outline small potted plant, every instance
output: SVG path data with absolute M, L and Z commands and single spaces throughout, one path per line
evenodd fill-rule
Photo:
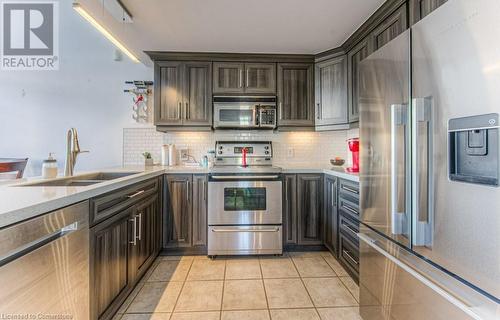
M 153 160 L 152 156 L 150 152 L 146 152 L 142 153 L 142 154 L 145 160 L 145 166 L 153 166 Z

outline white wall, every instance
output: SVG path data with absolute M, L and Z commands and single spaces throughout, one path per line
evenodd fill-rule
M 59 33 L 60 53 L 60 71 L 0 71 L 0 157 L 30 157 L 30 162 L 26 172 L 28 176 L 40 174 L 41 161 L 51 152 L 55 152 L 61 169 L 64 164 L 67 128 L 74 127 L 78 128 L 81 148 L 92 152 L 79 156 L 76 170 L 86 170 L 121 165 L 122 161 L 122 143 L 123 127 L 133 126 L 131 118 L 131 96 L 123 92 L 125 80 L 151 80 L 153 76 L 152 70 L 141 64 L 134 64 L 125 55 L 121 62 L 113 62 L 114 46 L 87 22 L 80 17 L 71 7 L 72 1 L 60 0 L 60 28 Z

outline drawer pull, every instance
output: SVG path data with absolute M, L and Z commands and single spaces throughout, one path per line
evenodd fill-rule
M 345 250 L 343 250 L 343 254 L 356 265 L 359 265 L 359 262 L 351 256 L 349 252 Z
M 135 197 L 145 192 L 145 190 L 141 190 L 133 194 L 127 196 L 127 198 L 128 198 L 130 199 Z
M 352 193 L 359 194 L 359 190 L 354 189 L 346 186 L 344 185 L 341 186 L 342 189 Z
M 138 227 L 138 234 L 137 238 L 140 242 L 142 239 L 142 213 L 139 213 L 137 216 L 139 220 Z
M 357 210 L 353 208 L 348 205 L 346 205 L 343 201 L 342 203 L 342 208 L 343 208 L 352 213 L 356 215 L 360 215 L 359 214 Z
M 346 224 L 343 222 L 342 221 L 342 226 L 343 226 L 357 237 L 357 235 L 358 231 L 357 231 L 352 227 L 351 226 Z
M 280 230 L 279 227 L 275 227 L 277 228 L 267 229 L 212 229 L 211 231 L 215 233 L 219 232 L 223 233 L 240 232 L 246 233 L 249 232 L 253 233 L 268 232 L 277 232 Z
M 133 222 L 132 233 L 133 231 L 132 238 L 133 240 L 129 242 L 131 244 L 135 246 L 137 245 L 137 216 L 135 216 L 129 220 L 131 221 L 129 222 Z

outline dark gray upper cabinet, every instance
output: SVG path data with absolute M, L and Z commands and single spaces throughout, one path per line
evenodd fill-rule
M 167 198 L 165 202 L 167 214 L 167 216 L 164 220 L 164 231 L 163 243 L 164 248 L 192 247 L 192 241 L 192 175 L 180 175 L 174 174 L 172 175 L 166 175 L 167 187 Z
M 293 174 L 288 174 L 284 176 L 283 187 L 283 241 L 284 245 L 297 244 L 297 175 Z
M 371 34 L 371 38 L 372 52 L 377 50 L 399 35 L 403 32 L 408 28 L 407 15 L 407 6 L 408 5 L 404 4 L 400 7 L 380 24 L 380 25 L 375 28 Z
M 313 64 L 291 63 L 278 63 L 278 75 L 277 79 L 278 85 L 278 127 L 314 127 L 314 81 L 313 77 L 314 73 Z
M 250 63 L 228 62 L 214 62 L 213 88 L 214 94 L 276 94 L 276 63 Z
M 337 195 L 337 178 L 330 176 L 325 176 L 324 189 L 324 200 L 325 222 L 324 239 L 325 245 L 336 257 L 338 254 L 338 226 Z
M 410 11 L 411 23 L 412 25 L 420 20 L 439 7 L 448 0 L 409 0 L 410 6 Z
M 348 53 L 348 83 L 350 84 L 349 89 L 349 122 L 357 122 L 359 119 L 359 94 L 360 90 L 359 71 L 359 63 L 363 60 L 369 55 L 371 51 L 370 44 L 370 37 L 367 37 L 361 41 L 352 49 Z
M 184 102 L 184 110 L 185 112 L 183 124 L 185 125 L 200 126 L 212 126 L 212 93 L 211 70 L 211 62 L 189 62 L 184 64 L 184 88 L 183 92 Z
M 272 63 L 245 63 L 245 93 L 268 94 L 275 94 L 276 90 L 276 64 Z
M 323 206 L 322 202 L 323 196 L 323 178 L 321 174 L 299 174 L 297 176 L 298 232 L 298 245 L 319 245 L 323 244 L 323 219 Z
M 347 86 L 347 56 L 343 55 L 323 62 L 317 63 L 315 67 L 315 83 L 316 115 L 315 124 L 318 131 L 321 127 L 341 124 L 346 124 L 348 121 Z
M 154 121 L 156 126 L 171 126 L 176 127 L 181 126 L 204 127 L 210 127 L 212 124 L 212 88 L 211 84 L 212 74 L 212 69 L 211 62 L 179 62 L 157 61 L 155 64 L 155 116 Z
M 182 62 L 157 62 L 155 68 L 155 112 L 154 119 L 155 125 L 182 125 L 182 105 L 183 101 L 182 88 Z
M 214 62 L 213 65 L 214 70 L 213 75 L 213 90 L 214 94 L 239 93 L 244 93 L 244 63 L 234 62 Z
M 193 246 L 207 246 L 207 198 L 208 186 L 207 175 L 193 175 L 193 227 L 192 236 L 193 238 L 192 242 Z

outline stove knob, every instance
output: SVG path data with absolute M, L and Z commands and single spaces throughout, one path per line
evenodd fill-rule
M 267 150 L 269 149 L 269 146 L 265 146 L 264 149 Z
M 220 151 L 219 150 L 218 154 L 222 154 L 224 152 Z
M 219 149 L 222 150 L 223 148 L 223 146 L 219 146 Z
M 270 152 L 269 151 L 265 151 L 265 153 L 267 156 Z

